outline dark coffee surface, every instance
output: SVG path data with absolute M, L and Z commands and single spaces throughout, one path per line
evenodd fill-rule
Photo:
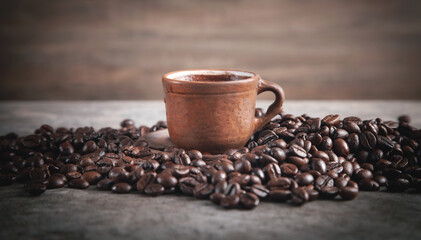
M 308 174 L 303 171 L 303 167 L 307 164 L 305 159 L 309 154 L 306 150 L 306 145 L 301 146 L 300 142 L 292 143 L 292 139 L 288 140 L 289 136 L 283 136 L 287 145 L 284 148 L 284 144 L 278 141 L 280 150 L 272 151 L 268 153 L 263 152 L 258 154 L 258 158 L 246 154 L 249 153 L 235 151 L 227 152 L 226 158 L 231 161 L 234 170 L 241 174 L 221 174 L 219 173 L 230 171 L 230 164 L 226 165 L 220 165 L 221 169 L 216 171 L 211 177 L 206 184 L 202 184 L 198 187 L 193 189 L 192 193 L 198 197 L 203 198 L 207 198 L 211 192 L 221 191 L 224 200 L 220 202 L 223 207 L 254 207 L 256 198 L 249 194 L 236 196 L 240 188 L 248 192 L 244 185 L 247 181 L 260 181 L 254 178 L 261 176 L 269 176 L 270 179 L 265 180 L 266 189 L 270 188 L 268 196 L 264 196 L 265 188 L 258 187 L 259 185 L 253 184 L 250 192 L 263 198 L 286 200 L 294 204 L 301 204 L 314 198 L 314 191 L 303 187 L 313 183 L 320 196 L 327 199 L 336 197 L 336 199 L 353 199 L 357 183 L 353 183 L 346 180 L 345 176 L 336 176 L 335 171 L 344 172 L 351 171 L 346 163 L 343 162 L 341 171 L 333 166 L 335 170 L 332 172 L 332 164 L 327 164 L 325 159 L 329 159 L 333 156 L 328 150 L 330 147 L 340 160 L 341 155 L 348 155 L 355 150 L 347 150 L 346 144 L 350 147 L 350 143 L 345 132 L 337 130 L 342 129 L 348 132 L 348 138 L 350 129 L 347 127 L 339 128 L 332 133 L 327 134 L 331 140 L 322 137 L 322 141 L 319 145 L 321 153 L 312 153 L 311 160 L 316 158 L 320 159 L 317 164 L 310 166 L 320 172 L 328 172 L 322 177 L 313 177 L 314 172 L 307 171 L 312 174 Z M 379 184 L 384 184 L 378 174 L 373 173 L 378 166 L 371 163 L 376 160 L 362 161 L 364 154 L 361 155 L 359 161 L 361 170 L 352 175 L 352 181 L 357 182 L 360 186 L 360 190 L 377 190 L 376 182 L 382 189 L 386 189 Z M 144 190 L 147 194 L 155 195 L 161 194 L 166 190 L 170 190 L 175 181 L 161 172 L 151 178 L 156 180 L 145 180 L 145 183 L 152 181 L 156 182 L 147 184 Z M 77 180 L 79 170 L 76 164 L 69 163 L 60 171 L 67 179 L 74 178 L 71 186 L 78 188 L 84 188 L 86 180 Z M 60 144 L 59 151 L 64 152 L 68 155 L 78 151 L 86 152 L 93 151 L 102 145 L 100 141 L 88 140 L 80 150 L 72 144 L 73 148 L 66 144 Z M 375 159 L 381 154 L 377 149 L 377 143 L 374 145 L 373 136 L 367 133 L 362 135 L 365 140 L 363 141 L 361 151 L 365 151 L 369 148 L 372 147 L 368 156 Z M 200 157 L 200 154 L 195 152 L 188 152 L 187 156 L 180 155 L 169 160 L 177 164 L 200 165 L 200 161 L 194 161 Z M 404 177 L 399 175 L 395 176 L 393 172 L 391 176 L 392 180 L 388 179 L 388 183 L 393 181 L 393 185 L 390 185 L 389 190 L 396 191 L 402 190 L 409 183 L 408 176 Z M 258 144 L 267 144 L 275 141 L 279 136 L 270 135 L 268 129 L 257 134 L 254 142 Z M 120 179 L 119 181 L 123 183 L 127 182 L 125 173 L 122 169 L 115 165 L 107 174 L 108 178 Z M 185 185 L 185 191 L 189 191 L 189 180 L 181 180 L 186 173 L 182 168 L 178 168 L 170 174 Z M 41 181 L 31 181 L 27 188 L 32 193 L 37 194 L 43 190 L 41 186 L 46 185 Z M 320 120 L 320 125 L 327 126 L 335 126 L 343 119 L 337 120 L 335 115 Z M 256 163 L 266 165 L 262 173 L 256 170 L 251 173 L 249 179 L 240 175 L 247 175 L 252 169 L 256 169 Z M 102 159 L 96 171 L 106 171 L 109 166 L 108 160 Z M 143 170 L 152 171 L 155 167 L 155 163 L 151 161 L 147 161 L 142 164 Z M 113 191 L 118 192 L 125 192 L 129 187 L 125 184 L 118 184 Z M 292 120 L 290 115 L 284 115 L 281 124 L 288 124 L 287 129 L 293 125 L 287 122 Z M 30 175 L 34 178 L 40 177 L 43 178 L 44 173 L 39 171 L 35 171 Z M 279 171 L 276 166 L 271 164 L 271 157 L 283 163 L 279 164 Z M 210 161 L 214 162 L 219 159 L 210 158 L 202 155 L 202 160 L 206 163 Z M 237 179 L 233 182 L 228 180 L 226 186 L 219 186 L 218 182 L 224 181 L 224 179 Z M 307 118 L 305 123 L 300 125 L 318 126 Z M 92 165 L 88 160 L 84 159 L 84 164 L 88 170 Z M 405 194 L 408 202 L 417 195 L 409 194 Z M 125 121 L 121 124 L 126 127 L 132 125 L 132 121 Z M 367 129 L 366 123 L 357 124 L 360 129 Z M 401 167 L 406 163 L 398 160 L 394 165 Z M 383 135 L 377 133 L 372 133 L 377 140 Z M 408 157 L 411 150 L 407 148 L 404 156 Z M 34 161 L 34 166 L 42 165 L 41 161 Z M 247 155 L 247 159 L 234 159 L 237 157 Z M 62 186 L 58 183 L 58 175 L 54 180 L 55 185 Z M 387 144 L 387 140 L 382 139 L 380 145 Z M 401 118 L 401 123 L 407 122 L 407 118 Z M 96 147 L 91 143 L 88 144 L 89 141 L 95 141 Z M 383 161 L 378 160 L 379 164 L 388 164 Z M 334 202 L 328 201 L 332 206 L 336 206 Z M 194 178 L 190 183 L 192 185 L 197 178 Z M 275 174 L 275 178 L 270 178 L 271 174 Z M 356 118 L 352 118 L 353 121 L 360 121 Z M 30 142 L 26 142 L 25 145 L 30 146 Z M 357 194 L 359 195 L 355 201 L 359 199 L 361 192 Z M 346 143 L 340 140 L 346 138 Z M 48 192 L 57 190 L 47 190 L 46 195 Z M 43 129 L 49 129 L 45 125 Z M 282 175 L 277 177 L 278 172 Z M 359 131 L 354 128 L 352 131 Z M 253 211 L 258 211 L 262 206 L 261 207 Z M 403 144 L 404 149 L 407 144 Z M 276 148 L 272 145 L 271 149 Z M 143 176 L 149 175 L 144 173 Z M 305 158 L 304 154 L 308 154 Z M 154 127 L 158 129 L 161 127 Z
M 231 81 L 242 80 L 250 78 L 251 77 L 245 76 L 230 74 L 226 73 L 228 74 L 213 75 L 211 74 L 202 74 L 190 75 L 186 75 L 178 78 L 176 79 L 187 81 L 191 81 L 204 82 L 208 81 L 209 82 L 218 82 Z

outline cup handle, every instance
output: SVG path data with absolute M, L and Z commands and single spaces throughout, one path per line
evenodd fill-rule
M 255 118 L 254 121 L 254 132 L 261 128 L 266 124 L 275 116 L 282 111 L 282 108 L 285 97 L 284 91 L 282 87 L 275 83 L 261 79 L 260 78 L 258 85 L 257 95 L 258 94 L 259 94 L 266 91 L 270 91 L 274 93 L 276 97 L 275 101 L 271 104 L 264 115 L 260 118 Z

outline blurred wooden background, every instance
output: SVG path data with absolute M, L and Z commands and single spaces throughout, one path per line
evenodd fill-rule
M 421 99 L 421 1 L 257 1 L 253 0 L 217 1 L 189 1 L 185 0 L 169 1 L 154 0 L 136 1 L 75 0 L 67 1 L 30 1 L 13 0 L 0 2 L 0 100 L 19 99 L 162 99 L 162 94 L 160 78 L 165 72 L 182 69 L 201 68 L 231 68 L 249 70 L 260 73 L 263 78 L 280 83 L 286 91 L 287 99 Z M 269 93 L 262 98 L 272 98 Z

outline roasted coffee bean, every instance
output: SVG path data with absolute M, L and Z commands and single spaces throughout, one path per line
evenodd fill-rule
M 254 184 L 251 188 L 251 192 L 252 192 L 258 196 L 260 198 L 266 198 L 268 195 L 270 191 L 265 186 L 258 184 Z
M 287 201 L 291 199 L 292 193 L 290 190 L 280 189 L 273 189 L 275 190 L 271 190 L 268 195 L 269 199 L 275 201 L 279 201 L 283 202 Z
M 339 115 L 330 114 L 332 115 L 328 115 L 321 120 L 322 124 L 326 125 L 327 126 L 333 126 L 337 125 L 340 121 Z
M 67 182 L 67 179 L 63 174 L 59 173 L 55 173 L 55 174 L 51 176 L 48 180 L 49 181 L 48 188 L 50 188 L 51 189 L 64 187 L 66 182 Z
M 296 183 L 297 182 L 299 186 L 305 186 L 309 185 L 313 183 L 314 179 L 312 175 L 308 173 L 302 173 L 300 174 L 296 175 L 294 179 L 295 179 Z
M 348 136 L 347 141 L 347 142 L 349 146 L 350 150 L 358 150 L 358 149 L 360 145 L 360 139 L 358 134 L 356 133 L 352 133 Z
M 294 164 L 296 166 L 300 169 L 304 169 L 307 165 L 309 161 L 308 158 L 303 158 L 295 156 L 291 156 L 289 157 L 288 157 L 287 161 L 290 163 Z
M 129 193 L 131 191 L 132 187 L 130 184 L 124 182 L 121 182 L 114 184 L 111 189 L 113 191 L 111 192 L 118 193 Z
M 340 156 L 346 157 L 347 156 L 348 156 L 350 150 L 348 145 L 346 141 L 345 140 L 341 138 L 338 138 L 334 141 L 333 146 L 333 151 Z
M 116 183 L 117 182 L 121 182 L 129 180 L 128 179 L 129 173 L 122 167 L 115 167 L 111 169 L 108 174 L 108 178 L 114 179 Z
M 224 193 L 224 195 L 235 195 L 239 193 L 241 189 L 241 188 L 240 184 L 236 183 L 237 182 L 232 182 L 228 184 L 226 189 Z
M 174 186 L 176 186 L 178 182 L 176 178 L 173 176 L 169 174 L 161 173 L 156 176 L 156 182 L 162 185 L 166 188 L 176 187 Z
M 365 191 L 378 191 L 380 187 L 378 183 L 372 179 L 368 178 L 363 178 L 365 179 L 362 179 L 358 182 L 360 190 Z
M 42 195 L 40 194 L 44 193 L 47 188 L 45 182 L 44 184 L 43 180 L 33 180 L 28 183 L 27 182 L 26 188 L 27 192 L 32 195 L 35 196 Z
M 274 163 L 269 163 L 271 164 L 266 165 L 263 170 L 269 178 L 276 178 L 281 176 L 281 170 L 280 166 Z M 296 168 L 294 164 L 293 166 Z M 297 171 L 298 173 L 298 168 Z
M 234 170 L 241 173 L 251 173 L 249 172 L 253 169 L 252 168 L 250 161 L 246 160 L 237 160 L 234 164 Z
M 191 160 L 197 160 L 202 159 L 203 156 L 201 152 L 197 150 L 191 150 L 187 152 L 187 153 Z
M 343 177 L 339 177 L 335 179 L 335 181 L 334 186 L 340 189 L 347 186 L 349 181 L 349 179 Z
M 319 193 L 320 197 L 327 199 L 331 199 L 335 198 L 338 194 L 339 193 L 339 189 L 337 187 L 333 187 L 325 186 L 326 187 L 321 187 Z
M 82 151 L 84 154 L 91 153 L 97 150 L 98 148 L 97 144 L 93 141 L 91 140 L 87 142 L 83 145 Z
M 247 209 L 251 209 L 257 207 L 259 203 L 260 202 L 258 197 L 255 194 L 251 193 L 245 193 L 240 195 L 240 202 L 243 207 Z
M 291 201 L 297 205 L 319 197 L 332 198 L 339 194 L 343 200 L 355 199 L 359 189 L 374 191 L 385 185 L 389 191 L 404 191 L 409 188 L 421 190 L 421 170 L 419 162 L 421 131 L 409 125 L 405 118 L 400 119 L 400 123 L 379 119 L 363 121 L 356 117 L 349 117 L 341 121 L 338 115 L 328 115 L 322 120 L 304 115 L 296 117 L 290 114 L 280 114 L 280 118 L 275 118 L 250 138 L 246 148 L 231 149 L 220 155 L 213 155 L 195 150 L 187 151 L 173 147 L 167 147 L 161 151 L 149 148 L 149 144 L 138 137 L 166 127 L 165 122 L 159 122 L 150 128 L 143 126 L 135 129 L 133 120 L 124 120 L 121 124 L 121 129 L 104 128 L 96 131 L 91 127 L 72 129 L 59 128 L 55 130 L 49 125 L 42 126 L 31 135 L 19 138 L 15 133 L 0 137 L 0 185 L 6 185 L 18 181 L 24 182 L 30 180 L 26 186 L 32 186 L 34 194 L 39 194 L 45 185 L 51 188 L 63 187 L 69 178 L 69 187 L 83 188 L 96 183 L 98 188 L 120 192 L 128 192 L 135 182 L 139 192 L 155 195 L 180 191 L 185 194 L 206 198 L 210 197 L 213 202 L 229 207 L 251 208 L 257 205 L 255 199 L 266 198 L 277 201 Z M 307 192 L 308 198 L 304 197 L 301 188 Z
M 112 187 L 114 183 L 115 183 L 113 179 L 106 178 L 108 179 L 103 179 L 99 181 L 96 185 L 99 190 L 111 190 Z
M 350 133 L 354 133 L 357 134 L 361 133 L 360 127 L 359 127 L 357 122 L 351 121 L 344 121 L 343 128 L 344 126 L 344 129 Z
M 341 189 L 340 187 L 339 193 L 340 197 L 344 200 L 351 200 L 358 196 L 358 189 L 353 187 L 342 187 Z
M 193 195 L 194 187 L 200 183 L 195 179 L 191 177 L 184 177 L 186 178 L 182 178 L 178 181 L 179 183 L 179 187 L 182 192 L 188 195 Z
M 74 179 L 70 181 L 69 182 L 69 187 L 72 188 L 81 189 L 85 189 L 89 187 L 89 182 L 83 179 L 79 178 L 78 179 Z
M 221 170 L 219 171 L 215 171 L 217 172 L 213 173 L 211 181 L 214 185 L 215 184 L 221 181 L 225 181 L 227 178 L 227 173 Z
M 336 129 L 333 135 L 333 138 L 336 139 L 340 138 L 342 139 L 346 139 L 349 135 L 349 133 L 344 129 Z
M 360 144 L 365 148 L 368 149 L 372 149 L 376 146 L 377 142 L 377 140 L 376 135 L 369 131 L 363 131 L 359 136 L 360 140 Z
M 147 173 L 141 177 L 137 183 L 136 187 L 139 192 L 143 192 L 147 186 L 151 184 L 155 181 L 156 177 L 156 173 L 154 172 L 149 172 Z
M 70 181 L 74 179 L 78 179 L 82 177 L 82 174 L 78 172 L 74 171 L 76 172 L 69 172 L 66 174 L 66 178 Z
M 284 162 L 285 161 L 287 156 L 286 155 L 285 151 L 282 149 L 278 147 L 274 147 L 272 148 L 271 149 L 271 154 L 273 157 L 274 158 L 280 163 Z
M 267 184 L 268 187 L 274 187 L 284 189 L 289 189 L 291 186 L 291 180 L 290 178 L 282 177 L 277 177 L 279 178 L 274 178 L 270 180 Z
M 317 199 L 318 199 L 319 195 L 319 192 L 313 189 L 307 189 L 306 187 L 306 190 L 309 196 L 309 201 L 313 201 Z
M 211 194 L 210 197 L 210 201 L 216 204 L 220 204 L 221 199 L 225 197 L 224 194 L 220 193 L 217 193 L 215 192 Z
M 334 185 L 334 180 L 330 177 L 327 175 L 322 175 L 316 179 L 315 182 L 315 187 L 318 189 L 320 189 L 324 187 L 333 187 Z
M 312 161 L 312 169 L 313 169 L 321 173 L 322 174 L 326 173 L 327 171 L 327 167 L 325 161 L 321 160 L 323 159 L 317 158 L 313 158 Z
M 71 143 L 70 143 L 67 141 L 60 144 L 59 151 L 64 155 L 69 155 L 73 153 L 74 153 L 74 148 Z
M 309 201 L 309 195 L 305 188 L 301 187 L 300 187 L 292 190 L 292 194 L 291 199 L 293 204 L 296 205 L 302 205 L 307 202 Z
M 240 198 L 239 195 L 231 195 L 223 197 L 220 201 L 220 205 L 225 208 L 232 208 L 236 207 L 239 203 L 240 202 Z
M 144 188 L 144 192 L 149 195 L 154 196 L 162 195 L 164 193 L 165 189 L 161 184 L 153 183 L 148 185 Z
M 208 198 L 214 191 L 214 186 L 210 184 L 206 183 L 201 183 L 197 185 L 196 185 L 193 191 L 194 196 L 198 198 Z
M 333 145 L 332 139 L 330 137 L 326 136 L 325 135 L 322 139 L 321 144 L 320 142 L 319 148 L 322 150 L 331 150 Z
M 410 183 L 408 179 L 402 178 L 397 178 L 396 180 L 389 182 L 388 190 L 395 192 L 400 192 L 404 191 L 410 187 Z
M 307 153 L 305 149 L 301 147 L 296 144 L 292 144 L 289 148 L 289 150 L 293 155 L 303 158 L 307 157 Z
M 298 172 L 298 169 L 296 165 L 289 163 L 284 163 L 279 166 L 282 174 L 284 176 L 291 177 L 295 176 Z
M 369 179 L 373 178 L 373 176 L 372 172 L 366 169 L 363 169 L 359 171 L 356 175 L 357 179 L 361 180 L 362 179 Z
M 378 175 L 374 177 L 373 180 L 377 182 L 379 185 L 380 186 L 388 186 L 388 182 L 386 177 L 382 175 Z

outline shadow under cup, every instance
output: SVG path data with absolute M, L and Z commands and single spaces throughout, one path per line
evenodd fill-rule
M 187 150 L 194 149 L 211 153 L 220 153 L 228 149 L 243 147 L 255 131 L 266 123 L 282 109 L 283 92 L 279 85 L 274 88 L 272 83 L 262 80 L 259 75 L 251 72 L 232 70 L 187 70 L 168 73 L 162 77 L 165 97 L 167 124 L 171 140 L 176 146 Z M 262 119 L 256 119 L 254 115 L 256 98 L 257 94 L 266 90 L 273 91 L 277 97 L 277 101 L 269 107 L 268 111 Z

